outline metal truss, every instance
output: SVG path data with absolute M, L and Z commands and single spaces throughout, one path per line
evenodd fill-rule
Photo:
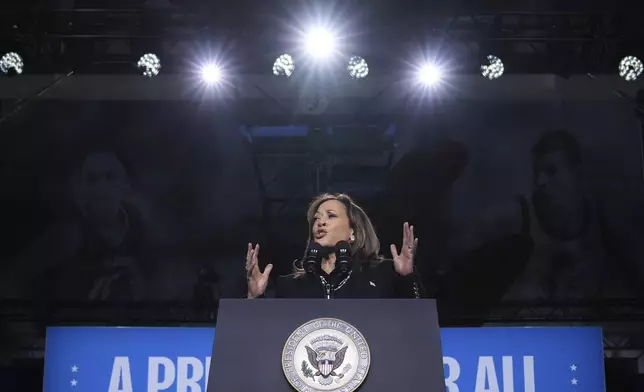
M 274 219 L 284 224 L 294 215 L 301 221 L 301 213 L 313 196 L 320 193 L 337 191 L 350 192 L 357 198 L 368 198 L 374 195 L 383 181 L 392 163 L 395 146 L 393 127 L 384 124 L 368 126 L 357 124 L 353 125 L 318 127 L 303 127 L 299 135 L 293 136 L 286 128 L 271 135 L 257 135 L 252 130 L 247 134 L 252 146 L 254 164 L 257 172 L 258 184 L 263 201 L 264 224 L 269 225 Z
M 287 27 L 273 25 L 261 16 L 271 13 L 292 21 L 293 15 L 281 14 L 275 8 L 257 1 L 244 0 L 233 3 L 213 3 L 204 8 L 171 6 L 163 9 L 138 8 L 134 9 L 46 9 L 32 10 L 6 9 L 0 11 L 0 47 L 23 52 L 30 63 L 42 69 L 55 69 L 59 71 L 120 72 L 130 69 L 142 52 L 155 52 L 163 58 L 164 72 L 181 72 L 187 57 L 199 52 L 199 44 L 215 43 L 215 49 L 225 50 L 237 60 L 240 73 L 268 72 L 276 55 L 293 50 L 275 36 L 284 36 Z M 370 30 L 366 41 L 347 44 L 349 51 L 361 54 L 375 63 L 373 69 L 382 72 L 394 72 L 400 67 L 397 58 L 422 54 L 420 48 L 436 44 L 459 64 L 459 70 L 466 72 L 477 72 L 482 57 L 492 53 L 503 58 L 507 72 L 530 73 L 568 73 L 613 71 L 617 60 L 626 53 L 637 54 L 644 42 L 644 16 L 624 8 L 617 13 L 595 12 L 480 12 L 461 7 L 448 7 L 449 11 L 426 6 L 393 7 L 393 3 L 386 6 L 369 8 L 379 9 L 362 28 Z M 400 48 L 418 46 L 417 53 L 400 53 Z M 365 1 L 350 1 L 348 7 L 361 7 Z M 234 47 L 226 47 L 223 41 L 235 42 Z M 263 47 L 260 55 L 252 48 Z
M 216 318 L 217 302 L 201 303 L 193 301 L 105 302 L 75 302 L 37 303 L 25 301 L 5 301 L 0 309 L 0 314 L 5 320 L 22 321 L 46 320 L 55 323 L 81 322 L 180 323 L 198 323 L 205 322 L 212 323 Z M 557 304 L 533 305 L 519 304 L 497 307 L 483 322 L 487 324 L 581 324 L 585 323 L 619 325 L 624 326 L 618 331 L 631 331 L 630 325 L 642 325 L 644 321 L 644 303 L 636 300 L 620 300 L 603 303 L 585 304 Z M 466 309 L 463 309 L 457 320 L 472 320 Z
M 21 301 L 4 301 L 0 310 L 0 315 L 7 324 L 18 326 L 13 330 L 20 331 L 14 338 L 26 345 L 24 349 L 15 355 L 21 356 L 38 357 L 42 355 L 37 331 L 52 325 L 123 325 L 200 326 L 212 326 L 216 324 L 217 302 L 204 303 L 171 301 L 157 302 L 118 303 L 112 302 L 82 302 L 36 303 Z M 601 326 L 604 331 L 604 348 L 607 357 L 626 358 L 639 358 L 644 351 L 644 305 L 641 301 L 621 300 L 598 304 L 568 304 L 524 305 L 516 304 L 500 307 L 486 319 L 484 325 L 491 326 L 555 326 L 588 325 Z M 465 309 L 462 314 L 453 319 L 454 324 L 480 326 L 480 321 L 475 324 Z
M 640 350 L 640 354 L 644 347 L 640 330 L 640 336 L 634 336 L 630 334 L 622 333 L 605 333 L 603 338 L 605 350 L 617 350 L 621 351 L 630 350 Z
M 632 51 L 636 54 L 644 39 L 644 28 L 639 16 L 620 14 L 590 13 L 540 13 L 528 12 L 457 15 L 451 18 L 446 28 L 441 32 L 451 41 L 458 42 L 467 59 L 467 53 L 481 60 L 490 53 L 502 58 L 506 63 L 527 73 L 557 73 L 566 76 L 575 73 L 614 71 L 619 58 Z
M 162 301 L 132 302 L 75 302 L 37 303 L 17 300 L 15 301 L 4 301 L 0 313 L 4 320 L 15 323 L 28 322 L 45 325 L 87 324 L 122 325 L 166 325 L 211 324 L 215 323 L 218 306 L 217 302 L 205 303 L 200 303 L 193 301 Z
M 532 304 L 506 304 L 496 308 L 485 321 L 485 325 L 496 326 L 578 326 L 590 325 L 602 327 L 603 333 L 604 351 L 607 358 L 640 358 L 644 352 L 644 301 L 625 299 L 591 303 L 583 302 Z
M 530 304 L 523 303 L 504 304 L 496 308 L 485 321 L 493 323 L 531 323 L 554 322 L 559 323 L 563 322 L 578 323 L 611 322 L 627 323 L 644 322 L 644 301 L 625 299 L 597 302 L 540 303 Z

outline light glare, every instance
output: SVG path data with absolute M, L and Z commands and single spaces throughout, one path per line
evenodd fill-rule
M 435 66 L 430 64 L 426 64 L 421 67 L 418 74 L 419 81 L 425 85 L 430 86 L 434 85 L 440 81 L 441 77 L 441 73 L 439 69 Z
M 205 82 L 209 84 L 216 83 L 220 81 L 222 77 L 222 71 L 220 67 L 214 64 L 210 64 L 202 67 L 202 77 Z
M 318 58 L 323 58 L 328 56 L 334 51 L 335 45 L 335 40 L 333 34 L 329 31 L 321 28 L 317 28 L 310 31 L 307 36 L 306 45 L 307 52 L 312 56 Z

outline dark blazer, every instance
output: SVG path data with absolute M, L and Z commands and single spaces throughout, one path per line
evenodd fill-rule
M 335 270 L 330 274 L 322 272 L 320 276 L 313 276 L 305 275 L 296 277 L 292 275 L 281 276 L 277 280 L 274 290 L 276 298 L 393 298 L 420 298 L 424 296 L 424 292 L 419 274 L 415 271 L 407 276 L 401 276 L 394 270 L 393 260 L 385 260 L 373 266 L 355 266 L 350 275 L 342 274 Z

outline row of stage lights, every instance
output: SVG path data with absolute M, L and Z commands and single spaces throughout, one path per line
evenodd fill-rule
M 317 29 L 309 32 L 306 41 L 306 53 L 312 58 L 319 61 L 327 59 L 335 53 L 335 40 L 333 34 L 323 29 Z M 633 56 L 626 56 L 620 62 L 618 68 L 619 76 L 628 81 L 635 81 L 643 73 L 644 65 L 641 60 Z M 480 69 L 483 77 L 490 80 L 498 79 L 504 74 L 505 66 L 499 57 L 492 55 L 487 55 L 487 64 L 481 65 Z M 143 75 L 149 77 L 158 75 L 162 69 L 161 61 L 157 55 L 152 53 L 147 53 L 141 57 L 137 64 Z M 6 54 L 0 58 L 0 71 L 6 74 L 11 73 L 22 74 L 24 66 L 23 60 L 19 54 L 12 52 Z M 365 79 L 369 74 L 369 67 L 367 61 L 359 56 L 353 56 L 348 59 L 346 71 L 352 79 Z M 281 55 L 275 60 L 272 70 L 274 75 L 279 76 L 289 77 L 295 72 L 296 66 L 293 56 L 285 53 Z M 425 64 L 418 67 L 417 74 L 419 81 L 431 86 L 441 80 L 442 70 L 438 66 L 431 64 Z M 224 70 L 217 64 L 202 65 L 201 74 L 204 81 L 210 84 L 219 82 L 224 76 Z

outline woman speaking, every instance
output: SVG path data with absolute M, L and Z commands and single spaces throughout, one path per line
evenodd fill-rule
M 275 297 L 283 298 L 421 298 L 421 281 L 414 268 L 414 256 L 418 241 L 414 236 L 414 229 L 408 223 L 404 223 L 402 248 L 399 254 L 395 245 L 391 245 L 393 260 L 386 260 L 379 253 L 379 241 L 372 224 L 365 212 L 349 196 L 342 194 L 324 194 L 315 198 L 310 205 L 307 215 L 309 226 L 309 234 L 305 256 L 294 263 L 294 270 L 292 274 L 278 277 L 275 289 Z M 273 265 L 269 263 L 262 273 L 258 262 L 260 246 L 249 244 L 246 259 L 247 281 L 247 298 L 253 299 L 264 295 Z

